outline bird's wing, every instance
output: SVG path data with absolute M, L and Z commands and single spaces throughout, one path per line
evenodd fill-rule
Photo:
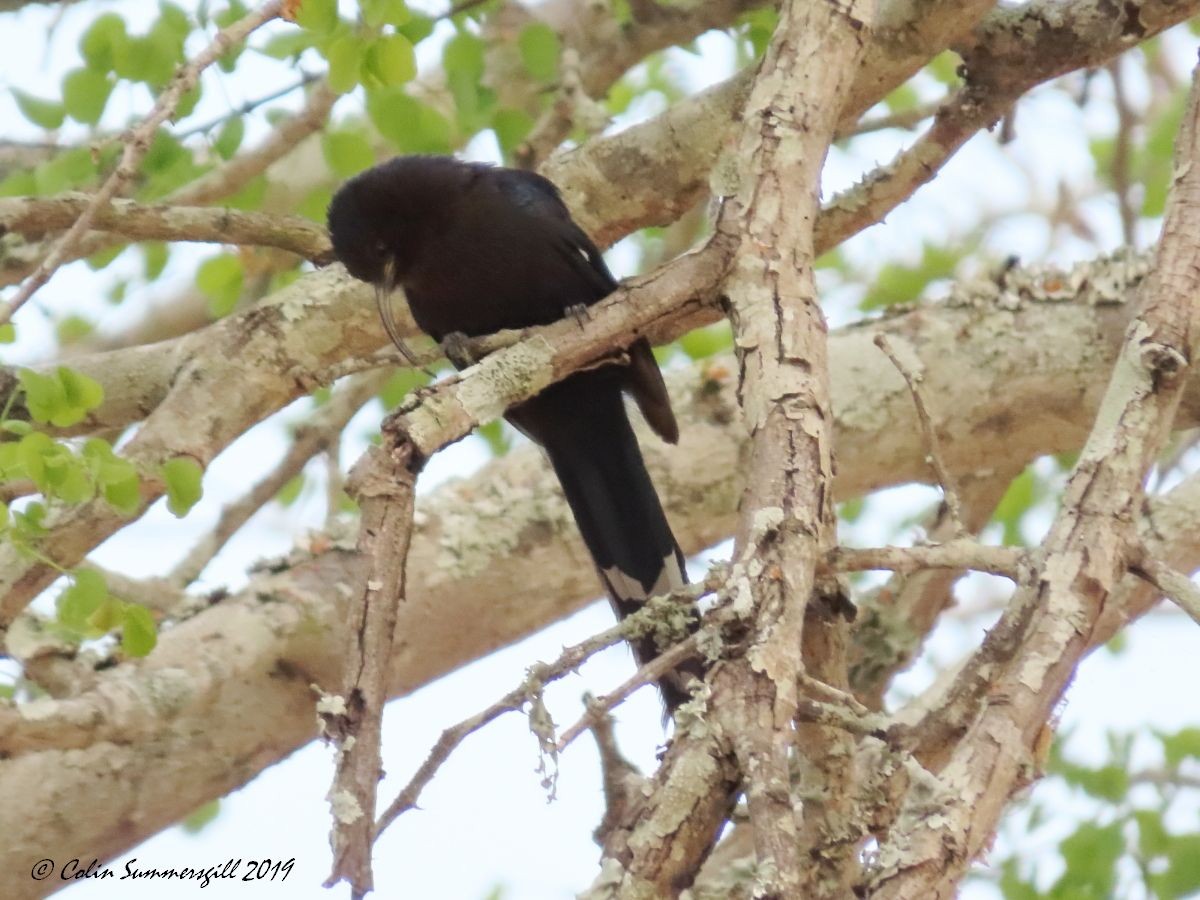
M 552 245 L 563 255 L 581 283 L 586 285 L 590 295 L 585 301 L 589 306 L 616 290 L 617 284 L 596 245 L 574 221 L 554 184 L 542 176 L 523 170 L 493 169 L 498 188 L 514 205 L 552 228 Z M 658 435 L 669 443 L 677 443 L 679 432 L 662 376 L 647 341 L 641 339 L 629 348 L 630 364 L 626 371 L 625 388 L 633 397 L 647 422 Z
M 587 235 L 574 221 L 554 184 L 542 176 L 532 172 L 510 169 L 494 169 L 496 187 L 510 202 L 549 229 L 550 244 L 562 255 L 582 285 L 586 285 L 588 295 L 584 301 L 588 306 L 602 299 L 616 289 L 617 283 L 597 247 Z

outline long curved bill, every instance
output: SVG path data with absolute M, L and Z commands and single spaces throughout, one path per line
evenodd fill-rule
M 375 288 L 376 303 L 380 318 L 389 337 L 403 356 L 414 368 L 423 369 L 422 364 L 418 358 L 406 345 L 395 322 L 391 300 L 394 289 L 390 286 L 391 278 L 387 277 L 386 283 L 376 283 Z

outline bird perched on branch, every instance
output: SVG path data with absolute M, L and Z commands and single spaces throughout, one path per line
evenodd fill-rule
M 389 300 L 394 289 L 403 288 L 416 323 L 437 341 L 547 324 L 599 302 L 618 286 L 597 248 L 572 218 L 553 183 L 534 173 L 432 156 L 397 157 L 349 179 L 334 196 L 327 216 L 335 254 L 353 276 L 375 286 L 381 316 L 395 344 L 411 359 L 394 325 Z M 685 563 L 649 476 L 622 399 L 630 393 L 653 430 L 667 442 L 677 442 L 678 428 L 658 365 L 643 338 L 628 348 L 628 365 L 611 364 L 573 374 L 509 411 L 506 418 L 545 450 L 617 614 L 624 618 L 650 598 L 686 585 Z M 665 702 L 672 712 L 688 696 L 680 673 L 672 673 L 659 682 Z M 634 654 L 642 664 L 659 653 L 653 637 L 633 641 Z M 690 664 L 687 674 L 699 674 L 699 664 Z

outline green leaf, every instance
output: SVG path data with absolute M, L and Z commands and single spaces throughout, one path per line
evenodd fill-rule
M 181 824 L 184 831 L 190 834 L 198 833 L 218 816 L 220 811 L 220 799 L 214 799 L 202 805 L 184 818 Z
M 41 165 L 35 171 L 36 193 L 41 194 L 52 194 L 80 186 L 93 179 L 96 173 L 96 167 L 88 150 L 80 148 L 63 153 Z
M 343 130 L 327 132 L 322 138 L 322 148 L 325 159 L 334 173 L 343 178 L 351 176 L 373 165 L 375 160 L 373 151 L 367 138 L 359 132 Z
M 402 153 L 447 153 L 450 149 L 451 127 L 445 118 L 428 106 L 406 95 L 401 87 L 367 90 L 367 112 L 372 122 L 383 137 L 393 143 Z
M 55 327 L 56 337 L 60 344 L 69 344 L 76 343 L 85 338 L 94 332 L 94 324 L 88 319 L 77 314 L 69 314 L 59 321 Z
M 1163 875 L 1162 883 L 1165 890 L 1161 889 L 1161 896 L 1175 898 L 1194 897 L 1197 890 L 1200 890 L 1200 834 L 1191 834 L 1172 837 L 1171 842 L 1166 854 L 1169 862 L 1167 871 Z
M 386 410 L 394 409 L 411 391 L 427 383 L 429 378 L 420 371 L 407 368 L 402 368 L 396 370 L 378 394 Z
M 143 276 L 148 281 L 153 281 L 161 275 L 167 264 L 170 252 L 167 244 L 163 242 L 152 241 L 141 244 L 141 251 L 144 257 Z
M 26 407 L 34 421 L 41 423 L 47 423 L 66 410 L 65 388 L 56 377 L 41 374 L 30 369 L 23 369 L 17 375 L 24 392 Z
M 447 75 L 459 74 L 474 81 L 480 81 L 484 72 L 484 42 L 477 36 L 465 31 L 457 34 L 445 43 L 442 56 L 443 68 Z
M 502 151 L 506 156 L 510 156 L 529 134 L 534 124 L 533 118 L 524 110 L 503 108 L 496 111 L 492 118 L 492 127 Z
M 345 93 L 357 86 L 364 60 L 365 48 L 363 41 L 353 34 L 346 34 L 331 42 L 323 52 L 329 64 L 328 79 L 331 88 L 338 93 Z
M 727 323 L 718 324 L 695 330 L 687 334 L 679 340 L 679 345 L 692 360 L 701 359 L 732 349 L 733 344 L 732 333 Z
M 25 474 L 40 490 L 45 491 L 48 486 L 46 475 L 46 459 L 54 450 L 55 444 L 44 432 L 32 431 L 24 436 L 18 443 L 16 449 L 16 461 Z
M 124 603 L 120 611 L 120 624 L 122 631 L 122 649 L 130 657 L 145 657 L 153 650 L 157 642 L 157 625 L 151 613 L 146 607 L 133 603 Z
M 386 24 L 398 27 L 406 24 L 413 17 L 404 0 L 361 0 L 360 7 L 364 22 L 372 29 L 376 29 Z
M 477 429 L 477 433 L 487 444 L 492 454 L 498 457 L 506 455 L 511 447 L 511 439 L 504 427 L 503 420 L 496 419 Z
M 57 377 L 62 385 L 66 401 L 73 410 L 78 411 L 79 417 L 76 421 L 80 421 L 87 412 L 100 406 L 104 398 L 104 392 L 102 386 L 96 381 L 88 376 L 65 367 L 57 367 Z M 73 421 L 66 424 L 75 424 Z
M 214 317 L 220 318 L 232 312 L 241 296 L 244 280 L 244 273 L 241 261 L 235 254 L 222 254 L 204 261 L 197 270 L 196 279 L 197 288 L 208 298 L 210 311 Z
M 952 276 L 961 257 L 961 252 L 928 244 L 924 247 L 921 260 L 915 266 L 896 263 L 884 265 L 859 307 L 865 310 L 876 309 L 917 300 L 930 282 Z
M 16 332 L 14 323 L 9 322 L 0 324 L 0 344 L 10 344 L 15 342 L 16 338 Z
M 276 59 L 285 59 L 299 55 L 305 50 L 313 46 L 313 40 L 312 35 L 305 31 L 297 29 L 284 32 L 276 35 L 269 39 L 259 52 Z
M 326 34 L 332 31 L 338 24 L 337 0 L 302 0 L 300 7 L 296 14 L 296 23 L 308 31 L 319 34 Z
M 61 593 L 56 600 L 56 610 L 58 622 L 71 631 L 83 635 L 93 634 L 89 621 L 109 596 L 108 588 L 102 576 L 96 571 L 89 569 L 80 569 L 72 573 L 73 583 Z
M 993 518 L 1002 524 L 1004 530 L 1003 543 L 1009 546 L 1021 546 L 1024 540 L 1020 528 L 1022 518 L 1036 500 L 1039 494 L 1032 469 L 1027 468 L 1011 482 L 1004 496 L 996 508 Z
M 397 32 L 404 35 L 414 46 L 418 44 L 432 33 L 435 24 L 432 18 L 423 14 L 409 11 L 411 18 L 403 25 L 397 28 Z
M 372 76 L 383 86 L 399 85 L 410 81 L 416 74 L 417 69 L 413 45 L 402 34 L 392 34 L 380 38 L 372 43 L 367 49 L 363 65 L 364 72 Z
M 114 630 L 120 625 L 122 614 L 122 602 L 117 598 L 110 595 L 104 599 L 93 613 L 86 619 L 87 631 L 94 635 L 102 635 Z
M 1059 848 L 1068 869 L 1054 885 L 1054 896 L 1111 897 L 1116 880 L 1116 863 L 1125 848 L 1119 821 L 1104 827 L 1085 822 L 1076 831 L 1061 842 Z
M 300 473 L 292 478 L 280 489 L 275 498 L 276 501 L 285 507 L 291 506 L 299 497 L 303 489 L 305 482 L 304 474 Z
M 1141 809 L 1133 811 L 1133 816 L 1137 823 L 1138 829 L 1138 846 L 1141 853 L 1146 857 L 1150 858 L 1162 855 L 1167 851 L 1171 838 L 1165 827 L 1161 813 L 1154 811 Z
M 143 82 L 153 87 L 161 87 L 169 81 L 182 57 L 182 48 L 169 32 L 160 32 L 154 35 L 131 37 L 114 50 L 113 70 L 119 77 L 138 82 Z
M 80 38 L 79 47 L 81 55 L 89 68 L 104 73 L 112 70 L 118 50 L 127 40 L 126 22 L 116 13 L 106 13 L 96 18 Z
M 223 125 L 216 138 L 213 145 L 215 150 L 222 159 L 228 160 L 233 157 L 239 148 L 244 137 L 245 128 L 243 116 L 235 116 Z
M 1200 727 L 1186 727 L 1173 734 L 1160 734 L 1159 738 L 1162 744 L 1167 766 L 1173 769 L 1177 767 L 1186 759 L 1200 759 Z
M 23 116 L 32 123 L 47 130 L 53 130 L 58 128 L 62 125 L 65 114 L 64 104 L 54 101 L 41 99 L 14 88 L 11 92 L 16 103 Z
M 183 94 L 178 102 L 172 121 L 178 121 L 190 115 L 199 101 L 202 95 L 202 86 L 198 83 Z
M 188 457 L 176 457 L 161 464 L 160 470 L 167 492 L 168 509 L 177 517 L 183 518 L 202 496 L 202 477 L 203 471 L 196 461 Z
M 528 25 L 522 29 L 518 38 L 518 48 L 522 62 L 529 74 L 539 81 L 549 81 L 556 77 L 561 46 L 558 35 L 548 24 L 538 22 Z

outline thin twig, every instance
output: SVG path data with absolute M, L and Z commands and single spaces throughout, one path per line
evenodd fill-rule
M 269 0 L 264 5 L 216 34 L 211 43 L 191 61 L 178 70 L 169 84 L 159 97 L 149 115 L 127 135 L 121 161 L 93 196 L 89 205 L 71 227 L 55 244 L 0 314 L 0 325 L 9 322 L 14 314 L 46 283 L 67 259 L 73 249 L 90 229 L 99 212 L 133 180 L 158 128 L 173 115 L 183 95 L 195 85 L 201 72 L 259 27 L 278 16 L 282 8 L 282 0 Z
M 238 155 L 170 195 L 167 200 L 173 203 L 203 205 L 236 192 L 269 167 L 295 149 L 299 143 L 323 127 L 338 96 L 323 79 L 316 83 L 300 111 L 274 127 L 270 136 L 257 148 Z
M 1191 617 L 1196 623 L 1200 625 L 1200 588 L 1188 577 L 1156 559 L 1147 556 L 1130 569 L 1133 573 L 1141 577 L 1155 587 Z
M 852 548 L 839 546 L 828 556 L 828 566 L 838 573 L 878 569 L 894 571 L 906 574 L 927 569 L 967 569 L 989 573 L 1017 580 L 1026 561 L 1026 554 L 1022 551 L 1007 547 L 988 546 L 967 538 L 960 538 L 945 543 L 908 547 Z
M 1118 119 L 1114 140 L 1111 171 L 1122 227 L 1124 244 L 1131 248 L 1135 246 L 1136 228 L 1138 218 L 1131 195 L 1132 185 L 1131 160 L 1133 133 L 1138 124 L 1138 118 L 1129 101 L 1122 69 L 1123 57 L 1117 57 L 1106 67 L 1112 83 L 1114 95 L 1114 104 Z
M 935 115 L 944 102 L 944 98 L 933 102 L 918 104 L 909 109 L 861 119 L 854 127 L 838 137 L 856 136 L 892 128 L 911 130 L 923 121 Z
M 559 754 L 581 734 L 600 721 L 617 706 L 643 685 L 656 682 L 682 662 L 696 655 L 699 651 L 697 634 L 693 634 L 665 650 L 642 666 L 632 675 L 611 692 L 593 699 L 587 706 L 585 713 L 562 733 L 557 744 Z
M 486 708 L 450 727 L 445 729 L 421 766 L 379 819 L 375 831 L 376 839 L 398 817 L 415 806 L 423 789 L 432 779 L 440 767 L 465 738 L 505 713 L 517 710 L 540 693 L 544 686 L 573 672 L 595 654 L 648 627 L 652 627 L 659 619 L 664 605 L 693 604 L 712 589 L 714 580 L 721 576 L 714 574 L 711 578 L 685 587 L 666 596 L 653 598 L 640 609 L 617 624 L 585 640 L 564 649 L 552 663 L 538 663 L 531 667 L 525 679 L 515 688 Z
M 957 536 L 966 537 L 969 533 L 964 525 L 960 501 L 953 477 L 943 460 L 935 425 L 926 406 L 920 386 L 924 373 L 924 365 L 912 350 L 914 365 L 901 359 L 885 333 L 876 334 L 874 342 L 889 358 L 903 377 L 908 386 L 916 408 L 921 429 L 929 451 L 928 459 L 940 484 Z
M 299 80 L 258 98 L 243 103 L 220 116 L 206 122 L 175 133 L 175 137 L 181 140 L 194 135 L 207 132 L 220 125 L 232 119 L 246 116 L 260 106 L 281 98 L 321 78 L 321 74 L 310 72 L 302 74 Z

